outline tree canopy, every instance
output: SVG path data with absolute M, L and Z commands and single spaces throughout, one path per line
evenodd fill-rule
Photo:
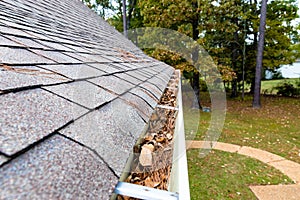
M 259 31 L 259 22 L 261 3 L 256 0 L 147 0 L 127 0 L 127 17 L 129 20 L 129 28 L 135 28 L 144 26 L 159 27 L 175 30 L 188 35 L 204 47 L 217 65 L 223 77 L 225 82 L 231 82 L 233 89 L 237 90 L 243 78 L 254 88 L 254 84 L 256 59 Z M 293 63 L 299 56 L 300 49 L 299 40 L 299 26 L 291 22 L 297 18 L 298 5 L 296 0 L 273 0 L 268 2 L 268 8 L 266 18 L 266 27 L 265 42 L 263 56 L 263 70 L 276 71 L 281 65 Z M 160 49 L 146 50 L 150 55 L 186 72 L 185 74 L 194 73 L 190 63 L 174 52 L 169 53 Z M 106 19 L 119 30 L 122 31 L 122 14 L 121 10 L 122 0 L 96 0 L 96 6 L 91 5 L 90 0 L 82 0 L 92 7 L 105 10 L 111 9 L 115 11 L 115 15 Z

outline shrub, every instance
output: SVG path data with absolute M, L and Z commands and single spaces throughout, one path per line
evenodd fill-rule
M 295 96 L 299 96 L 300 94 L 300 81 L 297 81 L 296 85 L 292 84 L 294 83 L 288 82 L 284 82 L 276 86 L 275 89 L 277 89 L 277 95 L 280 95 L 288 97 Z

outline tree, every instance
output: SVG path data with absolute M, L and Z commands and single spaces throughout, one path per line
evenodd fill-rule
M 243 2 L 240 0 L 235 1 L 229 0 L 224 0 L 217 3 L 214 1 L 209 1 L 210 6 L 204 10 L 200 17 L 202 18 L 202 22 L 204 25 L 205 34 L 204 35 L 204 44 L 203 44 L 218 65 L 239 72 L 242 64 L 242 51 L 244 35 L 243 32 L 244 27 L 242 22 L 244 17 L 240 14 L 243 12 Z M 231 79 L 232 83 L 232 97 L 237 96 L 237 82 L 238 80 L 236 76 L 235 78 Z M 238 75 L 240 74 L 234 73 Z
M 266 19 L 267 5 L 267 0 L 262 0 L 261 11 L 260 21 L 259 34 L 259 38 L 257 54 L 256 67 L 255 82 L 255 86 L 253 103 L 253 107 L 256 108 L 260 108 L 261 106 L 260 98 L 261 82 L 262 67 L 263 59 L 264 44 L 265 34 Z
M 239 1 L 226 0 L 217 2 L 211 1 L 211 6 L 202 13 L 200 17 L 203 19 L 205 26 L 205 33 L 202 45 L 206 48 L 213 57 L 216 63 L 232 68 L 237 75 L 237 79 L 233 80 L 232 85 L 232 96 L 235 96 L 237 83 L 243 81 L 243 62 L 245 62 L 245 78 L 247 83 L 251 85 L 251 91 L 254 92 L 254 87 L 256 60 L 258 40 L 259 16 L 259 10 L 260 4 L 255 0 Z M 268 4 L 267 21 L 266 34 L 263 65 L 264 70 L 268 69 L 272 71 L 278 69 L 281 65 L 293 63 L 299 52 L 291 50 L 291 46 L 298 36 L 296 29 L 290 22 L 297 17 L 297 5 L 295 0 L 284 1 L 274 0 Z M 245 57 L 243 57 L 243 48 L 245 42 Z
M 142 19 L 138 5 L 138 0 L 125 0 L 127 1 L 121 0 L 82 0 L 82 2 L 86 4 L 86 5 L 97 13 L 106 20 L 119 31 L 122 32 L 124 31 L 123 24 L 123 4 L 125 1 L 126 5 L 126 19 L 127 23 L 126 25 L 127 29 L 137 28 L 143 26 Z
M 298 38 L 298 34 L 294 25 L 290 22 L 298 17 L 297 14 L 298 7 L 295 0 L 291 0 L 285 1 L 276 0 L 268 3 L 268 9 L 266 14 L 266 18 L 265 37 L 263 60 L 263 71 L 268 70 L 272 71 L 276 71 L 281 65 L 293 63 L 296 59 L 299 52 L 291 50 L 294 42 L 292 38 Z M 252 44 L 248 45 L 247 58 L 246 67 L 247 65 L 247 82 L 251 84 L 251 92 L 254 93 L 254 86 L 257 49 L 257 39 L 259 22 L 258 13 L 254 16 L 250 15 L 249 19 L 251 23 L 251 35 L 253 39 L 254 37 Z M 253 10 L 258 6 L 252 5 L 254 6 Z
M 107 11 L 112 10 L 113 8 L 113 7 L 110 0 L 83 0 L 81 1 L 89 7 L 89 8 L 93 10 L 101 16 L 105 18 Z
M 123 17 L 122 15 L 123 27 L 123 31 L 126 38 L 128 37 L 128 32 L 127 34 L 128 29 L 127 20 L 126 5 L 126 0 L 122 0 L 122 13 Z
M 144 24 L 147 26 L 167 28 L 175 30 L 184 33 L 192 38 L 196 41 L 199 39 L 200 32 L 199 29 L 200 17 L 199 13 L 201 12 L 200 7 L 201 2 L 196 0 L 172 0 L 168 1 L 160 0 L 161 1 L 153 0 L 148 0 L 146 1 L 140 1 L 139 4 L 144 21 Z M 191 77 L 191 81 L 190 82 L 196 96 L 198 105 L 193 106 L 201 108 L 200 99 L 200 90 L 199 81 L 200 75 L 197 69 L 191 70 L 189 66 L 188 71 Z M 197 53 L 192 55 L 192 60 L 195 62 L 189 64 L 194 64 L 198 60 Z
M 251 92 L 254 92 L 254 88 L 256 61 L 258 43 L 260 2 L 255 0 L 171 0 L 127 0 L 127 7 L 128 25 L 129 29 L 145 26 L 158 27 L 162 27 L 175 30 L 185 34 L 191 37 L 207 50 L 212 57 L 219 68 L 222 74 L 232 84 L 232 97 L 236 96 L 241 82 L 244 76 L 246 82 L 251 85 Z M 299 56 L 299 45 L 294 45 L 295 42 L 299 41 L 299 36 L 296 28 L 294 24 L 289 22 L 298 17 L 297 13 L 298 7 L 296 0 L 273 0 L 268 2 L 267 23 L 265 35 L 264 56 L 262 70 L 276 71 L 281 65 L 293 63 Z M 123 32 L 122 23 L 122 0 L 99 0 L 103 8 L 113 10 L 115 14 L 107 19 L 118 30 Z M 183 62 L 179 64 L 174 60 L 175 66 L 184 69 L 191 78 L 191 82 L 196 94 L 198 89 L 197 82 L 200 75 L 197 70 L 191 70 L 191 66 Z M 147 51 L 163 60 L 167 56 L 158 56 L 159 53 L 165 54 L 165 52 L 155 50 Z M 193 55 L 195 61 L 197 56 Z M 90 2 L 90 0 L 84 0 L 83 1 Z M 179 56 L 170 56 L 174 58 Z

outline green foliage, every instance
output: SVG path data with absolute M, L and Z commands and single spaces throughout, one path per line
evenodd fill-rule
M 207 92 L 208 90 L 208 88 L 205 81 L 201 79 L 200 80 L 200 90 L 203 92 Z
M 289 0 L 287 1 L 271 1 L 268 6 L 267 21 L 266 40 L 266 44 L 265 48 L 266 52 L 264 55 L 265 59 L 264 60 L 264 66 L 269 69 L 275 69 L 284 64 L 291 64 L 297 59 L 298 53 L 294 51 L 292 51 L 292 47 L 293 43 L 292 38 L 297 38 L 298 36 L 295 28 L 291 23 L 291 21 L 298 17 L 297 14 L 298 6 L 295 0 Z
M 107 11 L 112 10 L 115 8 L 112 6 L 112 2 L 109 0 L 83 0 L 81 1 L 89 7 L 89 8 L 93 10 L 101 16 L 105 18 L 106 14 Z
M 199 13 L 204 13 L 204 10 L 209 9 L 209 5 L 206 1 L 202 2 L 198 1 L 177 0 L 163 1 L 148 0 L 146 1 L 140 1 L 139 4 L 144 21 L 145 26 L 160 27 L 172 29 L 189 36 L 201 44 L 203 38 L 200 37 L 200 34 L 203 30 L 204 24 L 200 25 L 206 20 L 201 19 L 201 14 Z M 172 55 L 173 61 L 171 65 L 178 69 L 181 69 L 181 71 L 185 71 L 185 74 L 189 73 L 189 76 L 192 77 L 192 73 L 196 72 L 197 68 L 191 66 L 197 64 L 192 61 L 188 60 L 185 62 L 180 62 L 181 60 L 178 56 L 179 62 L 174 60 L 177 59 Z M 218 65 L 225 82 L 226 81 L 230 81 L 235 78 L 235 74 L 229 65 Z M 211 66 L 209 66 L 210 61 L 203 58 L 208 56 L 202 56 L 200 60 L 201 70 L 200 69 L 202 75 L 207 74 L 211 74 Z M 160 50 L 156 50 L 155 54 L 155 58 L 170 64 L 170 59 L 165 56 L 165 52 Z M 176 40 L 176 45 L 181 45 L 184 43 L 180 43 Z M 160 52 L 163 55 L 159 55 Z M 208 65 L 206 68 L 206 63 Z M 190 47 L 186 47 L 186 49 Z
M 160 1 L 152 0 L 146 0 L 141 2 L 140 0 L 139 5 L 141 9 L 142 16 L 144 16 L 144 24 L 147 26 L 158 27 L 169 28 L 175 30 L 183 30 L 184 33 L 191 32 L 188 26 L 192 27 L 191 26 L 194 21 L 198 19 L 199 8 L 197 4 L 197 1 L 193 0 L 189 1 L 185 0 L 158 0 Z M 193 37 L 190 33 L 189 36 Z M 184 31 L 187 29 L 187 32 Z
M 281 83 L 274 88 L 275 89 L 277 90 L 277 94 L 283 96 L 287 97 L 298 96 L 300 95 L 300 78 L 296 83 L 295 85 L 293 82 L 290 82 L 288 81 Z
M 260 6 L 259 1 L 237 0 L 226 0 L 220 1 L 208 0 L 204 1 L 194 0 L 127 0 L 127 13 L 130 29 L 144 26 L 157 27 L 172 29 L 187 35 L 197 41 L 212 57 L 218 67 L 225 82 L 235 81 L 240 82 L 242 78 L 243 50 L 244 42 L 246 47 L 245 68 L 245 78 L 248 85 L 253 83 L 255 73 Z M 273 0 L 268 2 L 266 34 L 263 65 L 264 69 L 274 71 L 284 64 L 290 64 L 300 57 L 300 45 L 295 43 L 300 41 L 298 31 L 300 30 L 300 26 L 290 22 L 297 18 L 297 14 L 298 8 L 296 0 Z M 122 0 L 98 0 L 93 4 L 91 0 L 82 0 L 90 7 L 98 11 L 99 14 L 106 17 L 108 22 L 121 32 L 123 31 L 122 18 Z M 191 65 L 195 63 L 182 59 L 180 55 L 174 55 L 177 53 L 155 49 L 147 52 L 152 56 L 173 66 L 189 73 L 193 73 L 193 68 Z M 205 60 L 201 64 L 203 68 L 202 75 L 209 72 L 209 66 L 205 68 Z M 107 19 L 108 14 L 115 13 Z M 151 38 L 150 32 L 147 39 Z
M 255 73 L 257 45 L 260 6 L 254 2 L 241 0 L 235 1 L 231 0 L 217 1 L 209 0 L 205 1 L 171 0 L 145 0 L 138 3 L 140 7 L 144 22 L 146 26 L 169 28 L 185 34 L 197 40 L 198 43 L 204 47 L 213 58 L 216 64 L 221 67 L 221 73 L 225 81 L 231 81 L 237 78 L 237 81 L 241 81 L 242 77 L 243 49 L 244 42 L 246 42 L 245 76 L 246 80 L 250 85 L 253 82 Z M 264 69 L 274 70 L 285 64 L 293 63 L 299 55 L 300 46 L 292 43 L 299 40 L 296 27 L 290 22 L 297 17 L 297 12 L 298 8 L 295 0 L 281 1 L 283 0 L 274 0 L 269 2 L 268 7 L 265 46 L 263 65 Z
M 82 0 L 83 4 L 84 3 L 90 8 L 96 12 L 102 17 L 106 19 L 111 25 L 115 27 L 118 31 L 123 32 L 123 25 L 122 0 Z M 142 27 L 143 25 L 143 20 L 140 13 L 140 9 L 138 6 L 138 1 L 140 0 L 126 0 L 127 4 L 126 7 L 127 9 L 126 14 L 128 22 L 128 29 Z

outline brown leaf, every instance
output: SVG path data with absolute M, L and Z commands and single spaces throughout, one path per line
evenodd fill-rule
M 143 145 L 139 158 L 139 161 L 142 166 L 151 166 L 152 164 L 152 153 L 151 149 L 147 148 L 146 149 Z

